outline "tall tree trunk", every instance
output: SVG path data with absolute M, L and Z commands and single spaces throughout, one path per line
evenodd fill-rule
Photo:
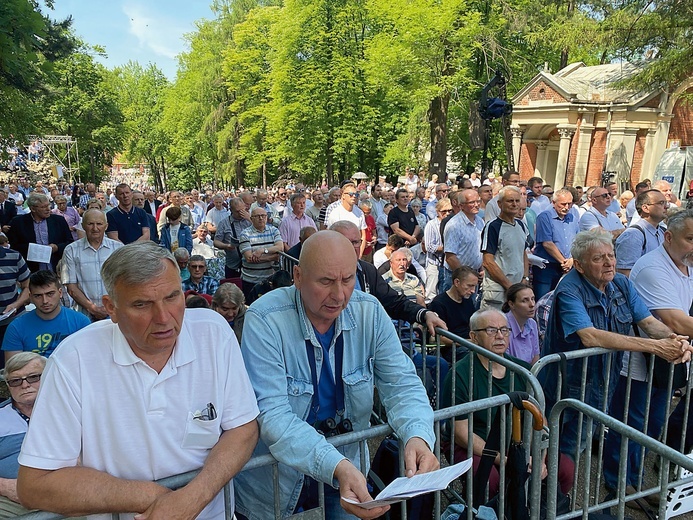
M 326 160 L 326 170 L 327 180 L 328 186 L 334 186 L 334 160 L 333 153 L 334 155 L 333 146 L 333 141 L 331 136 L 327 139 Z
M 559 70 L 564 68 L 568 65 L 569 55 L 569 48 L 565 48 L 561 51 L 560 64 Z M 574 9 L 574 0 L 568 0 L 567 11 L 567 17 L 571 19 Z
M 439 182 L 444 182 L 446 178 L 447 144 L 447 124 L 448 110 L 450 95 L 446 93 L 433 99 L 430 104 L 428 114 L 430 129 L 431 155 L 429 163 L 429 174 L 438 174 Z

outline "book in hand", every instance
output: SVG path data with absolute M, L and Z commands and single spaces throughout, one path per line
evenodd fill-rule
M 410 478 L 400 477 L 394 480 L 378 494 L 374 500 L 362 503 L 352 499 L 341 497 L 344 501 L 367 509 L 371 509 L 407 500 L 416 496 L 445 489 L 452 481 L 468 471 L 472 466 L 473 460 L 471 459 L 432 472 L 416 475 Z

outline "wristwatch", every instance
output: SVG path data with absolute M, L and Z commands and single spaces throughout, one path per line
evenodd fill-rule
M 530 281 L 530 278 L 528 276 L 524 276 L 523 279 L 524 280 L 528 282 Z
M 269 254 L 269 252 L 268 248 L 265 247 L 264 250 L 264 254 Z

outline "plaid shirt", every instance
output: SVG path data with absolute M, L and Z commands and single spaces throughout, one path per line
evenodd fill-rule
M 213 296 L 216 291 L 219 287 L 219 281 L 214 278 L 210 276 L 203 276 L 202 280 L 197 284 L 192 281 L 192 278 L 182 282 L 182 287 L 184 291 L 192 290 L 200 294 L 205 294 Z

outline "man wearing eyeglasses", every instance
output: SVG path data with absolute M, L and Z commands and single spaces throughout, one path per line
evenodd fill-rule
M 480 354 L 470 354 L 462 358 L 447 375 L 442 394 L 442 407 L 448 407 L 472 401 L 509 393 L 512 389 L 516 391 L 525 391 L 525 381 L 498 363 L 490 363 L 489 359 Z M 532 368 L 525 362 L 505 354 L 509 346 L 510 329 L 506 316 L 498 310 L 490 309 L 475 312 L 469 320 L 470 330 L 470 341 L 499 356 L 503 356 L 527 369 Z M 460 462 L 470 457 L 474 459 L 473 471 L 476 472 L 482 456 L 488 432 L 498 409 L 493 409 L 490 419 L 485 408 L 483 411 L 473 413 L 473 437 L 469 438 L 468 415 L 457 417 L 454 423 L 453 438 L 448 440 L 455 442 L 455 462 Z M 496 495 L 499 490 L 500 475 L 499 470 L 500 456 L 497 456 L 489 478 L 489 489 L 490 497 Z M 473 385 L 470 386 L 470 364 L 472 365 Z M 454 401 L 452 392 L 453 378 L 455 382 Z M 493 381 L 489 387 L 489 380 Z
M 659 190 L 651 190 L 640 193 L 636 198 L 636 210 L 641 219 L 633 223 L 615 240 L 616 266 L 618 272 L 628 277 L 632 268 L 639 258 L 660 246 L 664 240 L 664 228 L 660 225 L 666 217 L 666 210 L 667 202 L 665 197 Z
M 584 231 L 599 227 L 611 233 L 615 240 L 625 229 L 619 217 L 608 209 L 611 203 L 611 194 L 606 188 L 598 187 L 593 190 L 591 197 L 591 206 L 583 215 L 580 220 L 580 231 Z
M 70 335 L 87 326 L 91 323 L 87 316 L 79 312 L 63 307 L 61 303 L 62 291 L 60 282 L 56 274 L 50 271 L 38 271 L 29 277 L 29 288 L 30 300 L 37 308 L 21 315 L 8 326 L 1 348 L 5 353 L 5 361 L 22 351 L 34 351 L 46 357 L 50 356 L 61 341 Z
M 245 229 L 240 236 L 238 250 L 241 255 L 242 263 L 241 269 L 242 289 L 246 298 L 246 302 L 250 303 L 250 293 L 255 285 L 269 277 L 275 272 L 275 268 L 279 252 L 284 252 L 284 246 L 278 229 L 267 225 L 267 212 L 259 207 L 252 210 L 251 215 L 251 226 Z
M 183 290 L 186 291 L 192 290 L 199 294 L 205 294 L 213 296 L 219 286 L 219 281 L 210 276 L 206 276 L 207 265 L 203 256 L 198 255 L 191 256 L 188 264 L 188 268 L 190 272 L 190 278 L 182 283 Z

